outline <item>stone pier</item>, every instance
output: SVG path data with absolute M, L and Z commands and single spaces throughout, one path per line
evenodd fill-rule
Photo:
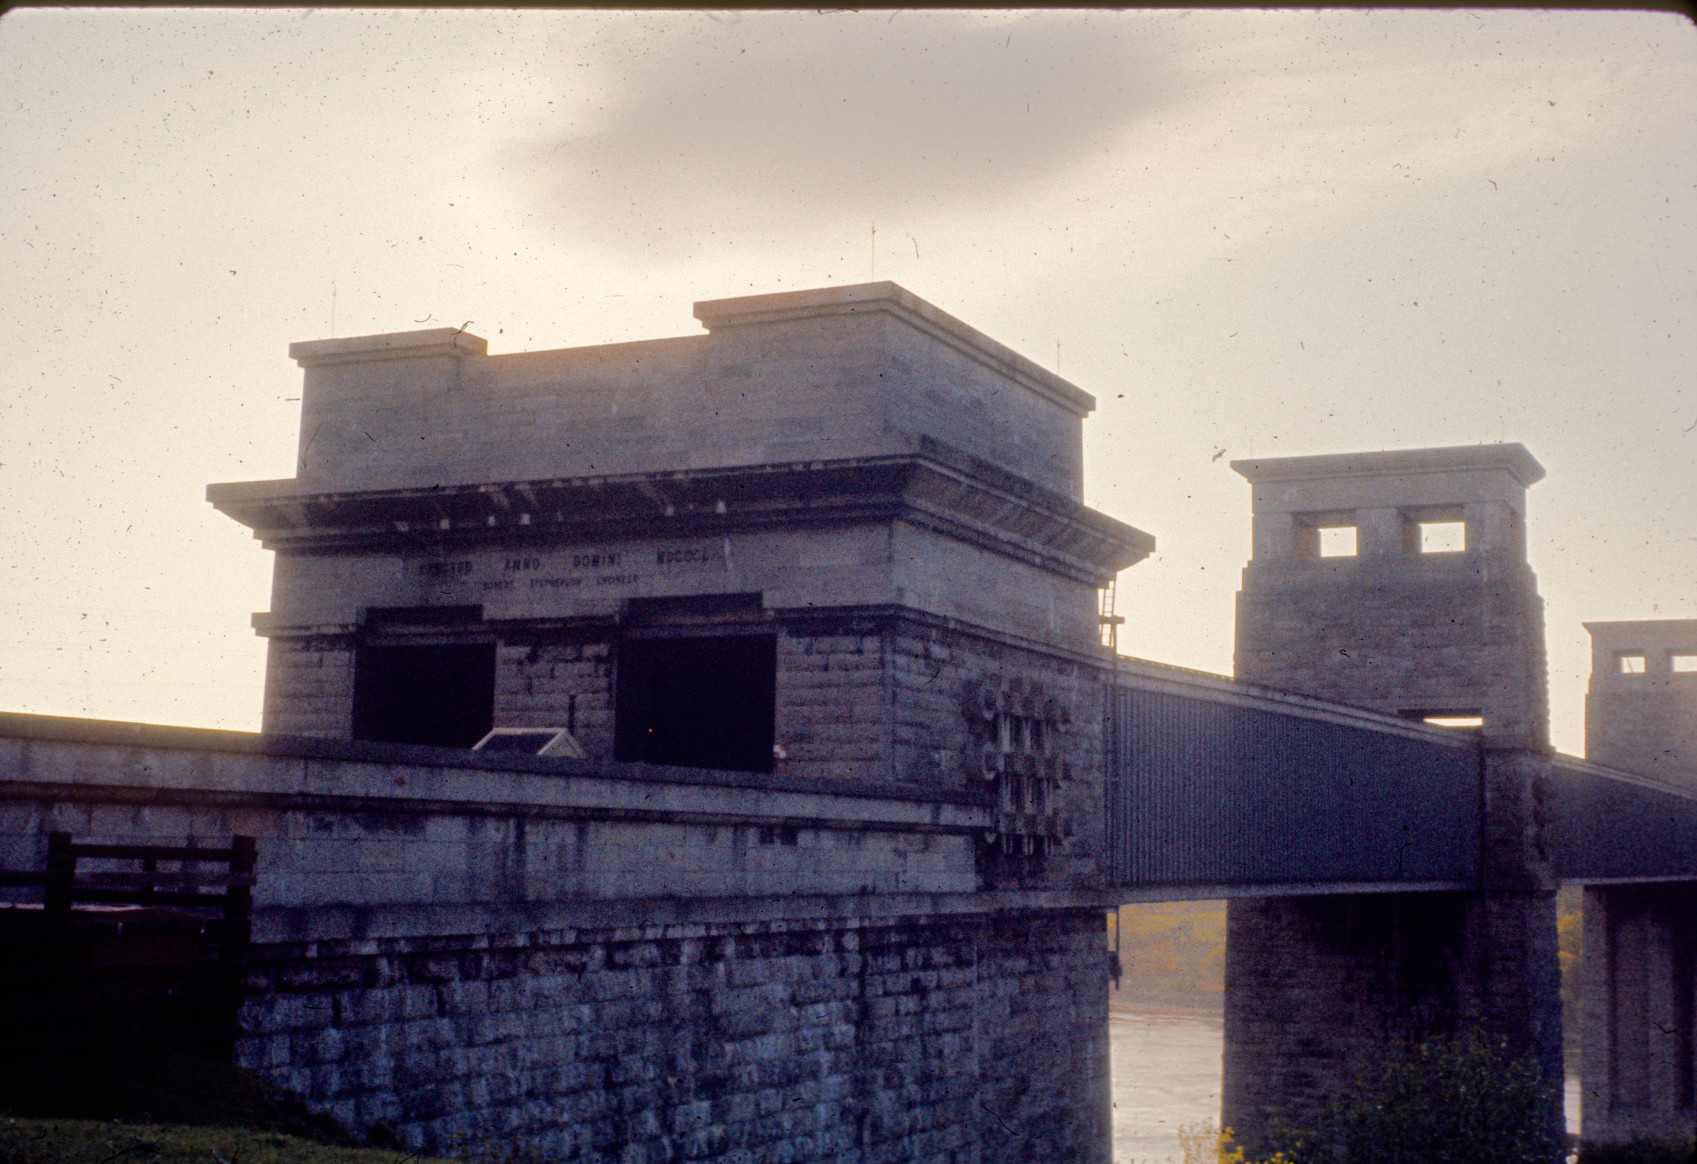
M 1592 883 L 1585 886 L 1581 1009 L 1584 1134 L 1588 1140 L 1616 1141 L 1644 1135 L 1689 1141 L 1697 1127 L 1693 1079 L 1697 1058 L 1693 1032 L 1697 968 L 1697 882 Z M 1697 789 L 1697 619 L 1586 623 L 1594 649 L 1586 718 L 1586 759 L 1676 789 Z

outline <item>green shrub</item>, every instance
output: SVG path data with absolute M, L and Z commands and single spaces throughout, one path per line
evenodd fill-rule
M 1513 1058 L 1501 1044 L 1477 1032 L 1465 1038 L 1430 1040 L 1389 1065 L 1377 1083 L 1335 1101 L 1312 1132 L 1277 1136 L 1275 1145 L 1300 1164 L 1551 1164 L 1563 1155 L 1550 1134 L 1549 1120 L 1560 1099 L 1556 1083 L 1545 1079 L 1533 1058 Z
M 358 1148 L 330 1145 L 284 1134 L 250 1129 L 125 1123 L 113 1121 L 19 1118 L 0 1115 L 0 1164 L 301 1164 L 450 1164 L 391 1149 Z

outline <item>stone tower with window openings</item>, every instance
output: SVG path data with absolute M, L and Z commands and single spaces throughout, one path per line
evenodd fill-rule
M 1525 747 L 1545 747 L 1548 735 L 1542 607 L 1525 553 L 1525 492 L 1544 472 L 1522 445 L 1511 444 L 1232 462 L 1253 486 L 1254 551 L 1238 599 L 1235 676 L 1245 680 L 1415 718 L 1479 720 L 1481 733 L 1494 742 Z M 1334 530 L 1344 552 L 1327 554 Z
M 697 302 L 705 334 L 578 349 L 490 355 L 482 338 L 451 329 L 303 342 L 290 350 L 305 371 L 298 471 L 294 479 L 213 485 L 209 497 L 276 551 L 272 606 L 254 624 L 269 639 L 265 731 L 466 748 L 493 728 L 565 728 L 592 759 L 756 772 L 820 782 L 870 783 L 984 796 L 999 805 L 985 848 L 987 882 L 1079 887 L 1096 884 L 1101 841 L 1101 674 L 1097 590 L 1152 549 L 1153 538 L 1082 505 L 1082 422 L 1095 403 L 1087 393 L 890 282 Z
M 1314 1120 L 1338 1089 L 1376 1077 L 1386 1059 L 1423 1040 L 1482 1027 L 1537 1061 L 1550 1085 L 1547 1118 L 1552 1134 L 1560 1128 L 1561 1030 L 1553 876 L 1544 837 L 1549 766 L 1542 607 L 1525 553 L 1525 493 L 1544 473 L 1523 446 L 1513 444 L 1233 462 L 1253 486 L 1253 553 L 1237 600 L 1236 678 L 1477 732 L 1480 740 L 1478 811 L 1482 860 L 1476 891 L 1238 898 L 1228 903 L 1222 1119 L 1252 1151 L 1264 1147 L 1273 1115 L 1296 1126 Z
M 1586 704 L 1586 758 L 1603 765 L 1697 785 L 1697 619 L 1585 623 L 1593 643 L 1593 662 Z

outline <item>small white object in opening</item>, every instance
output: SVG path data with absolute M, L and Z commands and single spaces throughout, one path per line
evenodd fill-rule
M 1464 552 L 1466 548 L 1466 527 L 1463 521 L 1419 522 L 1419 552 L 1423 554 Z
M 1622 674 L 1644 674 L 1647 668 L 1646 663 L 1646 657 L 1643 653 L 1631 652 L 1623 652 L 1616 655 L 1618 672 Z
M 1351 557 L 1357 555 L 1357 530 L 1355 526 L 1338 526 L 1334 527 L 1322 527 L 1317 530 L 1318 538 L 1318 552 L 1320 557 Z
M 587 754 L 567 729 L 554 727 L 524 728 L 493 728 L 473 746 L 473 750 L 520 755 L 580 759 L 588 759 Z

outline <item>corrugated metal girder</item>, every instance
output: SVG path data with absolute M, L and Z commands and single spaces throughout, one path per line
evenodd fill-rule
M 1252 889 L 1256 886 L 1465 886 L 1475 882 L 1479 865 L 1480 755 L 1475 738 L 1441 739 L 1428 729 L 1402 730 L 1395 724 L 1348 723 L 1349 717 L 1281 708 L 1202 689 L 1196 694 L 1121 686 L 1112 698 L 1107 835 L 1115 881 L 1121 887 Z
M 1567 756 L 1557 756 L 1552 769 L 1553 793 L 1549 829 L 1553 862 L 1562 881 L 1597 883 L 1697 878 L 1697 789 L 1599 766 Z

